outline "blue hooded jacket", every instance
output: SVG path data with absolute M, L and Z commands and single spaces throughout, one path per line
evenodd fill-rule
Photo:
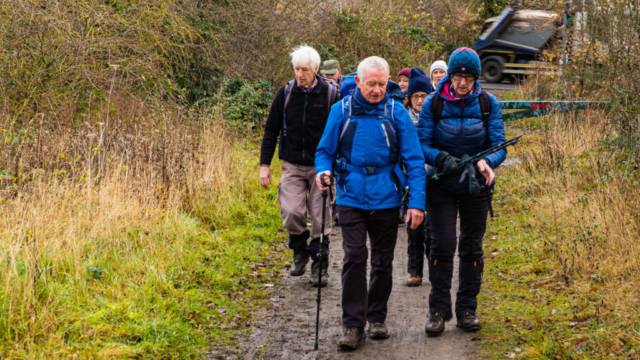
M 474 82 L 476 90 L 462 99 L 451 100 L 445 99 L 440 121 L 435 129 L 434 118 L 432 114 L 432 106 L 435 96 L 441 96 L 445 84 L 450 83 L 448 74 L 440 82 L 436 91 L 428 95 L 421 109 L 418 126 L 418 134 L 426 163 L 435 167 L 435 160 L 440 151 L 446 151 L 456 157 L 461 158 L 463 154 L 474 155 L 488 148 L 506 141 L 504 126 L 499 102 L 494 95 L 487 93 L 491 102 L 492 109 L 486 128 L 483 123 L 480 102 L 478 98 L 482 89 L 479 81 Z M 438 181 L 441 186 L 448 190 L 460 193 L 468 193 L 468 182 L 459 183 L 460 175 L 443 177 Z M 485 159 L 493 169 L 497 168 L 506 158 L 507 151 L 505 149 L 489 155 Z M 479 184 L 484 188 L 485 180 L 476 168 L 476 174 Z
M 402 103 L 387 95 L 379 104 L 369 104 L 357 89 L 352 95 L 333 105 L 329 117 L 324 133 L 318 146 L 315 159 L 316 173 L 327 171 L 333 172 L 333 165 L 339 157 L 351 165 L 362 168 L 369 167 L 379 169 L 394 167 L 403 156 L 410 193 L 409 208 L 424 210 L 426 201 L 426 175 L 423 156 L 415 127 Z M 373 174 L 342 170 L 336 170 L 338 174 L 337 199 L 335 204 L 367 210 L 387 209 L 402 206 L 402 189 L 393 170 Z M 385 117 L 385 106 L 387 110 Z

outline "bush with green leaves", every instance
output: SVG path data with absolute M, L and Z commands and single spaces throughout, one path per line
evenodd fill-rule
M 261 128 L 258 124 L 262 123 L 268 114 L 273 98 L 274 88 L 270 82 L 262 79 L 248 80 L 237 75 L 233 78 L 223 79 L 221 88 L 217 96 L 211 99 L 223 112 L 225 120 L 233 127 L 240 130 L 252 131 Z

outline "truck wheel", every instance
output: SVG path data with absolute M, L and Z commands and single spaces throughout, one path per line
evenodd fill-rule
M 503 65 L 499 61 L 495 60 L 487 60 L 482 66 L 482 76 L 487 82 L 492 83 L 500 83 L 503 79 L 504 76 L 503 71 Z

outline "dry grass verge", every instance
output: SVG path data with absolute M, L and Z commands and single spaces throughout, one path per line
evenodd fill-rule
M 195 119 L 194 115 L 167 115 L 162 123 L 154 117 L 141 116 L 138 122 L 113 117 L 93 132 L 88 125 L 78 132 L 51 132 L 46 136 L 22 136 L 10 127 L 5 133 L 3 153 L 17 154 L 17 176 L 5 170 L 3 188 L 0 192 L 0 251 L 3 255 L 0 276 L 0 355 L 4 358 L 194 358 L 211 346 L 227 344 L 239 330 L 250 328 L 252 310 L 261 304 L 269 288 L 260 286 L 276 277 L 281 240 L 275 190 L 261 192 L 255 177 L 257 155 L 251 137 L 243 139 L 228 131 L 218 114 L 207 113 Z
M 488 259 L 487 281 L 481 302 L 485 308 L 482 315 L 488 325 L 481 338 L 494 358 L 517 357 L 536 359 L 571 359 L 613 357 L 636 358 L 640 347 L 637 298 L 639 285 L 634 275 L 638 269 L 639 235 L 638 220 L 638 165 L 636 155 L 621 148 L 612 127 L 600 113 L 587 112 L 572 116 L 557 115 L 538 122 L 536 127 L 544 130 L 539 134 L 528 134 L 523 144 L 512 152 L 523 160 L 520 164 L 501 171 L 495 203 L 500 216 L 492 221 L 486 251 Z

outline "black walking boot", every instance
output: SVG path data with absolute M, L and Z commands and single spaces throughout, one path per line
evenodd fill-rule
M 481 324 L 478 318 L 472 314 L 466 313 L 461 316 L 458 316 L 457 321 L 457 327 L 469 332 L 477 331 L 481 329 Z
M 305 230 L 302 234 L 294 235 L 289 233 L 289 248 L 293 250 L 294 254 L 293 258 L 293 262 L 290 269 L 290 276 L 301 276 L 305 273 L 307 264 L 309 260 L 310 255 L 308 246 L 307 241 L 309 238 L 309 230 Z
M 328 264 L 324 260 L 321 267 L 319 261 L 313 261 L 311 267 L 312 272 L 311 274 L 312 286 L 317 287 L 319 283 L 319 272 L 322 271 L 321 284 L 322 287 L 326 287 L 328 283 Z
M 290 269 L 290 275 L 295 277 L 303 275 L 306 271 L 306 266 L 310 258 L 308 250 L 295 250 L 294 255 L 293 262 Z
M 428 337 L 435 337 L 441 335 L 445 328 L 445 324 L 446 320 L 440 313 L 436 312 L 435 314 L 430 314 L 427 323 L 425 327 L 425 331 Z
M 310 255 L 313 260 L 311 267 L 312 271 L 312 283 L 314 287 L 318 287 L 318 274 L 321 268 L 320 265 L 320 261 L 318 255 L 320 248 L 320 238 L 313 238 L 309 244 L 309 251 Z M 325 236 L 324 239 L 325 243 L 323 247 L 323 256 L 324 260 L 322 262 L 322 287 L 326 286 L 328 282 L 328 275 L 327 271 L 328 269 L 329 247 L 329 236 Z

